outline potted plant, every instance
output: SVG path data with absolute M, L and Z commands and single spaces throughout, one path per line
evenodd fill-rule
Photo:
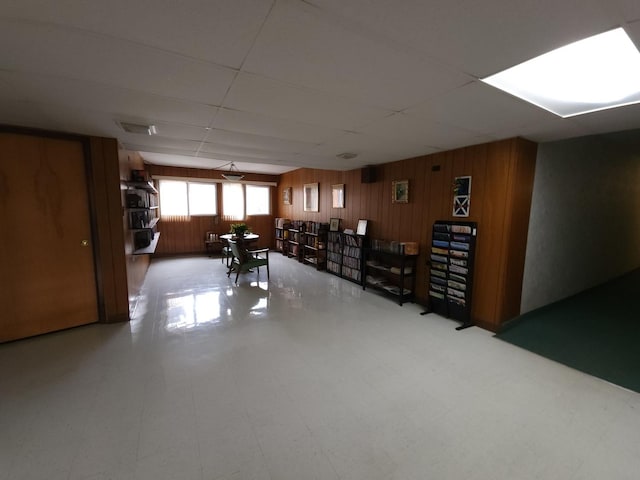
M 239 238 L 240 238 L 244 237 L 248 232 L 249 234 L 249 227 L 244 223 L 237 223 L 235 224 L 231 224 L 230 229 L 230 233 Z

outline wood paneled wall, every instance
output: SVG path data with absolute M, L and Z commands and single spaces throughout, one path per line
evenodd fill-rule
M 524 140 L 515 138 L 380 165 L 376 167 L 376 182 L 361 184 L 361 170 L 337 171 L 301 169 L 282 175 L 279 183 L 277 217 L 328 222 L 331 217 L 342 218 L 341 228 L 356 228 L 359 219 L 367 219 L 369 223 L 369 237 L 391 240 L 420 242 L 420 253 L 416 293 L 420 302 L 427 302 L 427 262 L 431 239 L 431 227 L 436 220 L 452 220 L 453 185 L 455 176 L 472 175 L 470 216 L 464 220 L 478 222 L 478 232 L 472 315 L 477 324 L 491 330 L 498 330 L 501 324 L 519 313 L 522 280 L 537 144 Z M 319 204 L 319 213 L 303 212 L 303 184 L 316 182 L 320 183 Z M 409 179 L 409 204 L 395 204 L 391 203 L 391 181 Z M 345 184 L 345 209 L 333 209 L 331 202 L 331 184 Z M 292 205 L 282 204 L 282 191 L 292 186 Z
M 129 320 L 127 285 L 127 274 L 122 219 L 123 213 L 119 177 L 118 144 L 114 138 L 90 137 L 89 152 L 93 187 L 94 217 L 96 232 L 95 241 L 98 247 L 98 270 L 99 284 L 103 294 L 105 316 L 104 320 L 109 323 Z
M 205 252 L 204 239 L 206 232 L 211 231 L 221 234 L 229 232 L 231 223 L 237 222 L 224 220 L 221 215 L 216 216 L 194 216 L 185 221 L 169 221 L 163 218 L 158 224 L 158 231 L 162 233 L 156 251 L 156 255 L 200 254 Z M 191 178 L 220 179 L 220 171 L 153 165 L 147 165 L 147 170 L 154 176 L 167 176 Z M 260 235 L 259 246 L 273 247 L 274 241 L 274 214 L 261 216 L 250 216 L 244 221 L 251 227 L 252 231 Z M 262 182 L 278 182 L 279 177 L 275 175 L 246 174 L 244 180 Z M 271 211 L 275 212 L 277 187 L 271 187 Z M 218 188 L 218 211 L 222 213 L 222 191 Z

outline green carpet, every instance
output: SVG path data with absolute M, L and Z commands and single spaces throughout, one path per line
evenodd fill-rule
M 640 268 L 599 286 L 525 314 L 508 323 L 497 338 L 623 387 L 640 393 Z

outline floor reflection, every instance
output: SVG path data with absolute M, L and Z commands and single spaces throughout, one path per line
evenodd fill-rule
M 204 325 L 215 324 L 221 322 L 220 292 L 216 291 L 207 291 L 207 292 L 187 294 L 166 298 L 166 311 L 167 317 L 166 326 L 167 330 L 189 329 Z

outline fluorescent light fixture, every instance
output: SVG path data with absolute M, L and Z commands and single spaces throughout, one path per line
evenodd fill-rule
M 563 118 L 631 104 L 640 103 L 640 53 L 622 27 L 581 40 L 557 49 L 483 79 L 482 81 L 547 110 Z

